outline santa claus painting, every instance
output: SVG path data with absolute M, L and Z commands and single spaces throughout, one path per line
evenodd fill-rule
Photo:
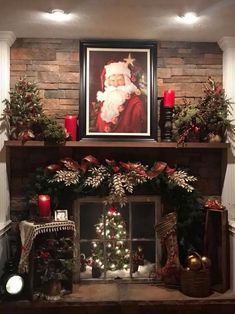
M 83 125 L 84 110 L 86 125 L 85 123 L 86 136 L 91 137 L 107 136 L 116 137 L 134 136 L 147 138 L 151 136 L 152 128 L 150 113 L 153 107 L 153 88 L 152 79 L 153 75 L 152 60 L 152 50 L 145 48 L 132 48 L 86 47 L 86 59 L 84 72 L 86 75 L 85 96 L 81 101 L 86 103 L 86 110 L 81 106 L 81 114 L 80 123 Z
M 154 139 L 156 122 L 155 116 L 156 106 L 155 84 L 156 55 L 157 47 L 156 42 L 142 41 L 112 41 L 93 40 L 89 41 L 81 41 L 80 46 L 81 81 L 79 115 L 79 139 L 88 138 L 133 138 Z
M 120 62 L 115 62 L 105 65 L 103 74 L 104 86 L 104 91 L 97 91 L 97 100 L 99 103 L 99 109 L 96 120 L 96 131 L 103 133 L 146 133 L 146 105 L 144 97 L 141 93 L 141 90 L 131 81 L 131 71 L 128 66 L 128 62 L 118 61 Z

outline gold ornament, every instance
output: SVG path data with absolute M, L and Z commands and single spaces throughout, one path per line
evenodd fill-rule
M 203 264 L 205 267 L 206 268 L 210 268 L 211 266 L 211 260 L 206 256 L 202 256 L 201 260 Z
M 201 258 L 198 256 L 194 255 L 190 255 L 187 259 L 187 267 L 191 268 L 189 269 L 195 271 L 200 269 L 202 265 Z
M 210 133 L 208 137 L 209 137 L 209 142 L 212 143 L 218 143 L 222 142 L 222 139 L 220 135 L 216 135 L 212 133 Z

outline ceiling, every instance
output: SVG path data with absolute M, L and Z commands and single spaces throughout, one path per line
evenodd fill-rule
M 0 0 L 0 31 L 13 31 L 18 38 L 26 37 L 51 38 L 104 39 L 137 39 L 187 41 L 194 41 L 215 42 L 225 36 L 235 36 L 235 0 L 127 0 Z M 71 20 L 66 22 L 60 23 L 49 20 L 45 18 L 46 12 L 54 8 L 61 9 L 71 13 Z M 176 21 L 175 17 L 187 11 L 195 11 L 200 17 L 198 24 L 190 25 L 184 25 Z

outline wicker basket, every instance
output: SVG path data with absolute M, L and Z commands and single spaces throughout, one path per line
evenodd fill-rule
M 203 269 L 195 271 L 183 269 L 181 271 L 181 277 L 180 275 L 181 283 L 181 291 L 186 295 L 194 297 L 206 297 L 210 295 L 211 294 L 210 273 L 210 269 L 206 268 Z

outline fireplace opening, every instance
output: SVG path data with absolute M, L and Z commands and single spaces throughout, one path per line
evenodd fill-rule
M 88 197 L 76 200 L 74 204 L 74 216 L 76 227 L 75 252 L 75 267 L 74 282 L 84 281 L 105 281 L 109 280 L 122 279 L 126 281 L 144 281 L 149 280 L 149 276 L 154 266 L 159 264 L 161 250 L 161 246 L 156 236 L 155 227 L 161 216 L 161 201 L 159 196 L 129 196 L 126 205 L 122 207 L 118 206 L 106 206 L 103 199 L 95 197 Z

